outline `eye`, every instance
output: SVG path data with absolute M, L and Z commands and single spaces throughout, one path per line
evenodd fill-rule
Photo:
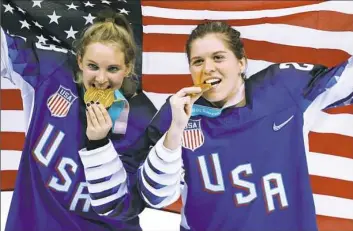
M 192 64 L 196 66 L 198 66 L 202 64 L 203 60 L 199 59 L 197 60 L 195 60 Z
M 88 64 L 89 69 L 93 70 L 97 70 L 98 68 L 98 66 L 94 64 L 90 64 L 92 63 Z
M 215 61 L 218 62 L 222 61 L 224 58 L 224 56 L 220 55 L 215 55 L 214 58 Z
M 120 70 L 119 69 L 119 68 L 115 66 L 116 67 L 109 67 L 108 70 L 109 72 L 114 73 Z

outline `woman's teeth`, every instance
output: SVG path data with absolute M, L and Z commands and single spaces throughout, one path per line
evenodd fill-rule
M 213 85 L 219 84 L 221 81 L 220 79 L 209 79 L 205 81 L 205 83 Z

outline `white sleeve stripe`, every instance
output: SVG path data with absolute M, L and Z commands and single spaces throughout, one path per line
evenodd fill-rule
M 124 168 L 121 168 L 117 173 L 113 174 L 110 180 L 99 183 L 93 184 L 88 183 L 88 189 L 89 193 L 97 193 L 102 192 L 109 189 L 116 187 L 125 182 L 127 178 L 127 176 L 126 172 Z
M 128 193 L 128 191 L 126 183 L 125 183 L 123 184 L 122 184 L 117 193 L 114 194 L 107 197 L 95 200 L 91 198 L 91 205 L 97 207 L 95 206 L 100 206 L 108 203 L 112 201 L 116 200 L 120 198 L 126 194 Z
M 80 150 L 79 153 L 80 156 L 88 156 L 101 153 L 102 152 L 107 151 L 111 151 L 115 153 L 116 153 L 115 149 L 111 141 L 109 139 L 109 143 L 101 147 L 91 150 L 88 151 L 86 148 Z
M 158 174 L 153 171 L 148 164 L 141 166 L 143 172 L 144 170 L 145 172 L 149 178 L 150 178 L 155 182 L 162 185 L 170 185 L 174 184 L 179 181 L 180 181 L 180 178 L 178 174 Z
M 181 214 L 181 226 L 185 229 L 189 230 L 190 228 L 188 224 L 187 219 L 185 215 L 185 206 L 187 202 L 187 197 L 188 187 L 186 183 L 185 184 L 181 190 L 181 196 L 182 206 L 180 214 Z
M 175 150 L 170 150 L 166 148 L 163 145 L 166 135 L 165 133 L 158 141 L 155 146 L 156 150 L 155 149 L 157 157 L 159 157 L 165 162 L 169 163 L 177 161 L 182 158 L 181 157 L 182 152 L 181 145 Z
M 83 150 L 79 152 L 82 163 L 84 167 L 84 168 L 88 168 L 97 166 L 111 162 L 117 155 L 117 154 L 113 146 L 109 143 L 103 147 L 108 146 L 107 149 L 102 150 L 99 152 L 92 153 L 88 155 L 85 153 L 88 151 L 83 151 Z M 114 151 L 112 149 L 113 147 Z
M 146 180 L 144 177 L 142 172 L 140 172 L 141 176 L 142 182 L 145 187 L 149 192 L 157 197 L 168 197 L 175 193 L 176 188 L 179 188 L 179 182 L 176 184 L 166 186 L 162 188 L 158 189 L 153 188 Z M 179 175 L 180 177 L 180 173 L 179 171 Z
M 180 189 L 179 189 L 175 191 L 174 194 L 164 199 L 163 201 L 156 205 L 152 204 L 146 197 L 142 191 L 142 197 L 143 197 L 145 202 L 152 207 L 155 208 L 159 209 L 167 206 L 177 201 L 180 196 Z
M 168 174 L 173 174 L 178 172 L 182 165 L 182 160 L 180 157 L 177 161 L 168 163 L 163 161 L 159 158 L 157 156 L 155 151 L 156 146 L 152 148 L 148 156 L 148 158 L 153 167 L 160 171 L 161 172 Z M 144 165 L 148 164 L 146 160 L 144 164 Z
M 122 162 L 118 156 L 116 156 L 116 158 L 112 161 L 110 163 L 104 164 L 98 167 L 94 167 L 86 169 L 84 169 L 86 178 L 86 180 L 95 180 L 100 179 L 105 177 L 110 176 L 119 171 L 123 166 Z
M 113 209 L 103 214 L 100 213 L 100 215 L 105 216 L 107 216 L 115 210 Z

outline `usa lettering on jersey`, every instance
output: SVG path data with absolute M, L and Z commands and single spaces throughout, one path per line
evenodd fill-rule
M 243 206 L 249 204 L 256 199 L 259 195 L 263 194 L 266 204 L 267 212 L 271 212 L 275 210 L 274 200 L 276 197 L 282 209 L 289 206 L 281 173 L 270 173 L 263 176 L 261 178 L 262 185 L 256 185 L 252 182 L 246 180 L 247 177 L 253 174 L 252 164 L 250 163 L 237 166 L 229 173 L 231 180 L 232 187 L 244 192 L 238 192 L 234 194 L 234 202 L 236 206 Z M 224 179 L 229 179 L 223 176 L 223 175 L 218 153 L 213 153 L 209 159 L 211 163 L 206 164 L 206 156 L 198 156 L 198 163 L 200 170 L 200 178 L 203 182 L 204 190 L 210 193 L 221 193 L 225 191 Z M 212 178 L 216 180 L 215 184 L 211 182 L 211 174 L 214 174 Z M 208 164 L 211 165 L 211 170 L 208 169 Z
M 60 155 L 60 147 L 63 145 L 65 137 L 65 133 L 51 124 L 47 124 L 41 134 L 37 139 L 32 153 L 35 160 L 44 167 L 55 166 L 56 171 L 50 176 L 48 176 L 47 183 L 48 188 L 55 192 L 65 193 L 67 194 L 72 187 L 76 187 L 72 196 L 67 195 L 66 198 L 72 198 L 68 205 L 67 205 L 70 211 L 88 212 L 90 207 L 90 201 L 89 194 L 83 192 L 87 191 L 87 182 L 74 182 L 79 166 L 72 158 Z M 79 200 L 84 200 L 84 205 L 81 209 L 77 207 Z

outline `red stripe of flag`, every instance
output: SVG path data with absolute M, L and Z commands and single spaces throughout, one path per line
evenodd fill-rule
M 1 94 L 0 101 L 0 109 L 3 110 L 23 110 L 23 106 L 22 102 L 21 91 L 18 89 L 1 89 L 0 96 Z
M 328 49 L 318 49 L 303 47 L 299 47 L 279 44 L 263 41 L 259 41 L 247 39 L 243 39 L 244 44 L 246 51 L 247 57 L 256 60 L 264 60 L 275 63 L 286 62 L 317 63 L 328 66 L 332 66 L 345 61 L 351 56 L 348 53 L 340 50 Z M 185 53 L 185 46 L 188 35 L 172 34 L 144 34 L 144 41 L 143 52 L 176 52 Z
M 331 178 L 318 176 L 310 175 L 310 179 L 313 192 L 313 193 L 317 194 L 334 196 L 335 197 L 339 197 L 353 200 L 353 182 Z
M 9 150 L 22 151 L 23 147 L 24 147 L 25 137 L 25 133 L 21 132 L 5 132 L 1 131 L 0 134 L 0 150 Z
M 351 104 L 349 105 L 341 106 L 339 107 L 326 109 L 325 112 L 329 114 L 352 114 L 353 116 L 353 104 Z
M 337 156 L 349 158 L 353 158 L 353 137 L 338 134 L 328 133 L 323 133 L 309 132 L 309 151 L 311 152 L 322 153 Z
M 279 9 L 286 8 L 303 6 L 316 4 L 324 1 L 325 0 L 305 1 L 278 1 L 274 0 L 270 1 L 231 1 L 227 0 L 209 1 L 199 1 L 195 0 L 187 1 L 159 1 L 141 0 L 141 4 L 144 6 L 150 6 L 173 9 L 198 10 L 205 10 L 203 9 L 218 11 L 252 11 L 270 9 Z
M 266 23 L 271 24 L 284 24 L 315 29 L 326 31 L 353 31 L 353 15 L 330 11 L 314 11 L 312 12 L 306 12 L 283 16 L 248 19 L 219 20 L 216 21 L 222 21 L 226 22 L 232 26 L 245 26 L 262 24 Z M 195 25 L 202 23 L 206 20 L 179 19 L 163 18 L 151 16 L 143 16 L 143 25 Z
M 331 217 L 319 215 L 317 215 L 317 217 L 318 229 L 321 231 L 352 231 L 353 229 L 353 220 L 340 218 Z
M 17 174 L 17 170 L 1 170 L 0 172 L 1 186 L 1 190 L 13 190 L 15 186 L 15 182 Z

